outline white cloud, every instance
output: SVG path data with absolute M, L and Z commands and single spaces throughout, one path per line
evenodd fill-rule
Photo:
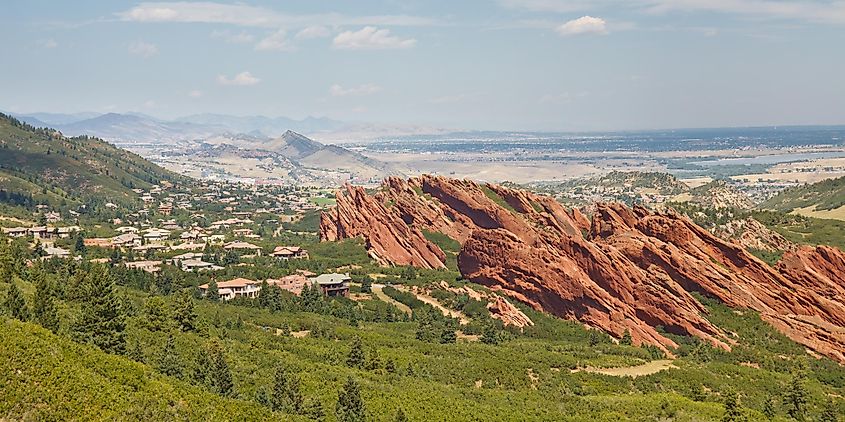
M 226 42 L 234 44 L 249 43 L 254 40 L 254 36 L 244 31 L 237 33 L 232 32 L 228 30 L 216 30 L 211 32 L 211 38 L 222 39 Z
M 193 90 L 188 93 L 189 98 L 190 97 L 195 98 L 199 98 L 203 96 L 203 91 L 199 90 Z
M 324 26 L 318 25 L 313 25 L 305 28 L 301 30 L 296 34 L 295 38 L 299 40 L 302 39 L 324 38 L 331 35 L 331 31 Z
M 58 44 L 54 39 L 50 38 L 39 43 L 43 48 L 47 48 L 50 49 L 55 48 L 59 45 Z
M 648 13 L 661 14 L 672 12 L 711 12 L 747 16 L 757 18 L 789 19 L 801 21 L 825 23 L 845 23 L 845 1 L 837 0 L 499 0 L 499 4 L 506 8 L 521 9 L 536 12 L 568 13 L 581 11 L 604 10 L 627 8 Z
M 248 70 L 243 72 L 239 73 L 233 77 L 229 78 L 224 75 L 218 75 L 217 80 L 218 83 L 223 85 L 240 86 L 247 86 L 254 85 L 260 82 L 260 78 L 254 77 Z
M 337 97 L 346 96 L 361 96 L 374 94 L 382 90 L 380 86 L 370 83 L 354 87 L 345 88 L 338 84 L 332 85 L 329 90 L 330 94 Z
M 261 40 L 256 44 L 255 49 L 265 51 L 293 51 L 295 48 L 286 37 L 286 30 L 280 29 Z
M 270 9 L 242 4 L 224 4 L 209 2 L 145 2 L 125 11 L 116 14 L 120 20 L 149 23 L 156 22 L 191 23 L 214 23 L 253 27 L 277 28 L 282 27 L 305 27 L 315 25 L 337 26 L 342 25 L 380 25 L 403 26 L 426 26 L 438 24 L 434 20 L 421 17 L 401 15 L 347 16 L 335 13 L 307 15 L 292 15 L 282 14 Z
M 144 107 L 149 109 L 154 108 L 155 108 L 156 104 L 156 102 L 152 100 L 147 100 L 143 105 Z
M 149 58 L 158 54 L 158 49 L 156 45 L 140 41 L 129 45 L 128 50 L 131 54 L 137 55 L 145 58 Z
M 603 35 L 608 33 L 606 22 L 603 19 L 589 16 L 584 16 L 577 19 L 571 20 L 557 27 L 556 30 L 562 36 L 589 34 L 598 34 Z
M 346 31 L 339 34 L 333 39 L 333 47 L 340 49 L 360 50 L 371 49 L 403 49 L 412 48 L 416 43 L 416 39 L 404 39 L 390 35 L 390 30 L 386 29 L 381 29 L 371 26 L 367 26 L 358 31 Z

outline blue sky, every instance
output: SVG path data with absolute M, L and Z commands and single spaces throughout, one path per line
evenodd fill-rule
M 0 109 L 16 112 L 138 111 L 165 118 L 204 112 L 244 115 L 327 116 L 341 120 L 495 130 L 595 130 L 801 124 L 845 124 L 845 2 L 821 0 L 410 0 L 191 2 L 52 1 L 6 0 L 0 13 L 0 54 Z

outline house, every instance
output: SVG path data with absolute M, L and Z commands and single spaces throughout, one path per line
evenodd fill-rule
M 183 243 L 179 244 L 170 246 L 170 250 L 176 251 L 183 250 L 200 250 L 205 248 L 206 244 L 202 243 Z
M 2 228 L 2 232 L 6 235 L 13 238 L 23 237 L 28 234 L 28 227 L 14 227 L 12 228 Z
M 296 295 L 300 295 L 305 286 L 309 283 L 308 279 L 305 276 L 298 274 L 283 277 L 280 279 L 267 279 L 266 282 L 270 285 L 277 286 Z
M 196 259 L 190 260 L 184 260 L 180 262 L 180 266 L 183 271 L 190 272 L 211 271 L 224 269 L 224 268 L 213 264 L 208 262 L 203 261 Z
M 168 216 L 172 214 L 173 208 L 172 204 L 162 204 L 158 206 L 158 211 L 160 214 Z
M 162 229 L 153 228 L 145 230 L 143 237 L 147 243 L 156 244 L 161 244 L 170 237 L 170 231 Z
M 161 267 L 162 261 L 134 261 L 132 262 L 127 262 L 124 264 L 127 268 L 132 269 L 139 269 L 149 273 L 156 273 L 161 271 Z
M 224 300 L 230 300 L 236 297 L 246 297 L 253 298 L 257 296 L 260 289 L 260 284 L 259 282 L 243 278 L 234 278 L 236 279 L 217 283 L 220 298 Z M 199 288 L 203 295 L 207 294 L 208 290 L 208 284 L 199 285 Z
M 315 277 L 308 280 L 318 285 L 325 296 L 341 296 L 348 297 L 349 293 L 349 282 L 352 278 L 347 274 L 331 273 L 329 274 L 322 274 L 316 277 Z
M 308 259 L 308 252 L 302 248 L 297 246 L 277 246 L 270 255 L 276 258 L 281 260 L 298 259 Z
M 181 261 L 201 261 L 204 256 L 204 253 L 192 252 L 188 252 L 172 257 L 170 261 L 173 265 L 180 266 Z
M 238 241 L 234 241 L 224 245 L 224 249 L 228 251 L 231 250 L 244 253 L 253 253 L 259 256 L 261 255 L 261 249 L 259 246 L 246 242 Z
M 65 258 L 69 258 L 71 253 L 67 250 L 58 247 L 54 247 L 50 246 L 51 247 L 43 247 L 44 254 L 45 252 L 48 257 Z
M 45 226 L 39 226 L 35 227 L 28 228 L 28 231 L 34 238 L 41 239 L 51 239 L 54 237 L 55 231 L 54 229 L 49 229 Z
M 114 237 L 110 239 L 113 246 L 117 247 L 140 246 L 142 242 L 141 243 L 142 237 L 132 232 L 128 232 Z
M 48 212 L 44 214 L 45 218 L 48 223 L 55 223 L 61 221 L 62 219 L 61 215 L 57 212 Z
M 69 238 L 77 232 L 81 231 L 81 228 L 78 226 L 68 226 L 64 227 L 60 227 L 56 229 L 56 233 L 59 238 Z
M 246 237 L 244 236 L 252 235 L 253 233 L 252 229 L 247 228 L 243 228 L 241 229 L 234 229 L 233 231 L 233 235 L 237 237 Z

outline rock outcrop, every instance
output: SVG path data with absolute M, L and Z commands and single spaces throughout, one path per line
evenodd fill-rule
M 723 239 L 736 243 L 745 248 L 755 249 L 768 252 L 783 251 L 793 251 L 797 246 L 778 233 L 770 229 L 752 217 L 747 218 L 739 220 L 732 220 L 724 224 L 717 226 L 712 230 L 714 234 Z
M 426 268 L 441 268 L 445 262 L 443 251 L 424 238 L 424 231 L 443 233 L 462 244 L 457 261 L 463 277 L 538 309 L 603 330 L 618 338 L 629 332 L 635 344 L 650 344 L 669 352 L 678 345 L 659 331 L 658 327 L 669 333 L 696 336 L 728 351 L 736 340 L 706 319 L 707 309 L 690 293 L 695 292 L 718 298 L 729 306 L 757 310 L 763 319 L 794 340 L 819 353 L 845 363 L 845 254 L 834 248 L 801 249 L 787 253 L 775 269 L 748 253 L 743 246 L 721 239 L 674 212 L 654 212 L 641 207 L 629 208 L 620 204 L 596 204 L 591 222 L 578 210 L 568 210 L 552 198 L 501 186 L 427 176 L 408 180 L 388 179 L 380 192 L 368 196 L 362 189 L 349 187 L 338 193 L 338 207 L 323 216 L 321 235 L 326 240 L 363 236 L 373 257 L 385 264 L 408 264 Z

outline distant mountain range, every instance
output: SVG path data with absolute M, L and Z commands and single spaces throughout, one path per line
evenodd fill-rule
M 276 137 L 288 130 L 310 134 L 340 130 L 348 125 L 342 122 L 323 117 L 309 117 L 299 120 L 283 117 L 249 116 L 236 116 L 217 114 L 198 114 L 170 120 L 160 119 L 140 113 L 77 113 L 73 114 L 51 113 L 31 113 L 29 114 L 13 114 L 14 117 L 35 127 L 49 127 L 57 129 L 67 136 L 87 135 L 99 137 L 117 143 L 168 143 L 178 141 L 202 139 L 219 134 L 246 134 L 251 136 L 269 138 Z

